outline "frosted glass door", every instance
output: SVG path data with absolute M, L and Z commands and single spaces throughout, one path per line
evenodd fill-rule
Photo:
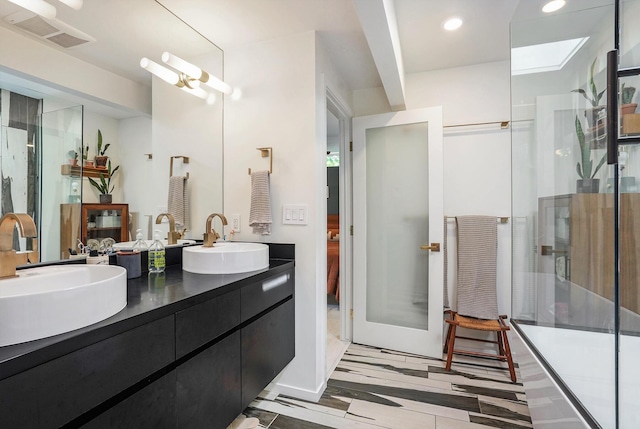
M 435 248 L 431 250 L 420 248 L 435 243 L 440 244 L 443 233 L 442 190 L 442 132 L 439 108 L 364 117 L 354 119 L 354 342 L 420 354 L 440 357 L 442 349 L 442 253 Z

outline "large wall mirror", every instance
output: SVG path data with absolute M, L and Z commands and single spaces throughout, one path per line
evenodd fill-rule
M 122 238 L 130 239 L 129 230 L 141 229 L 145 238 L 151 238 L 153 230 L 160 229 L 165 237 L 169 223 L 155 224 L 157 216 L 167 210 L 170 166 L 174 175 L 190 176 L 187 182 L 190 216 L 185 238 L 202 238 L 207 214 L 223 211 L 223 137 L 222 130 L 223 96 L 218 92 L 214 105 L 158 78 L 139 66 L 143 56 L 162 65 L 162 53 L 167 51 L 199 66 L 214 76 L 223 77 L 223 51 L 192 29 L 159 1 L 87 0 L 79 11 L 56 2 L 57 14 L 54 20 L 44 19 L 5 0 L 0 0 L 0 34 L 4 47 L 0 47 L 1 190 L 2 212 L 25 212 L 34 217 L 38 228 L 38 245 L 42 262 L 65 259 L 76 246 L 77 237 L 68 231 L 78 231 L 82 223 L 94 226 L 95 221 L 82 214 L 82 205 L 99 203 L 99 191 L 89 184 L 89 170 L 72 167 L 76 153 L 78 164 L 83 165 L 82 150 L 88 148 L 88 161 L 96 156 L 99 130 L 113 168 L 121 166 L 112 179 L 113 208 L 126 203 L 130 216 L 119 221 L 126 230 Z M 31 242 L 18 237 L 13 248 L 30 251 Z M 121 214 L 116 210 L 106 210 L 106 216 Z

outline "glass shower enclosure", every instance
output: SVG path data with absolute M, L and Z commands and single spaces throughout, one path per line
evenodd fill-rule
M 640 111 L 637 107 L 640 84 L 640 0 L 614 1 L 590 0 L 567 2 L 565 7 L 554 13 L 541 12 L 543 1 L 521 2 L 511 24 L 512 72 L 512 163 L 513 247 L 512 326 L 536 356 L 581 416 L 581 421 L 552 427 L 583 427 L 630 428 L 640 427 L 640 366 L 636 363 L 640 354 L 640 137 Z M 537 406 L 529 404 L 535 422 Z M 541 411 L 539 418 L 554 419 Z

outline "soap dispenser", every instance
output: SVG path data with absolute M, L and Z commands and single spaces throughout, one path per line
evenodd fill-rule
M 142 229 L 137 229 L 136 240 L 132 248 L 134 252 L 138 252 L 147 251 L 149 250 L 149 246 L 147 244 L 145 240 L 143 240 Z
M 160 230 L 156 230 L 155 233 L 153 242 L 149 248 L 148 255 L 148 269 L 150 273 L 159 273 L 164 272 L 166 264 L 165 257 L 165 250 L 164 246 L 161 241 L 160 236 Z

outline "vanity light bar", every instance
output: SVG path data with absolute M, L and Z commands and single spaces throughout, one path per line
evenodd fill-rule
M 57 11 L 55 7 L 48 3 L 43 0 L 9 0 L 9 1 L 42 17 L 51 20 L 55 19 Z
M 190 77 L 194 78 L 210 87 L 230 96 L 235 99 L 239 98 L 240 94 L 239 90 L 232 87 L 228 84 L 205 71 L 199 67 L 188 62 L 168 52 L 164 52 L 162 55 L 162 61 L 180 71 Z
M 184 74 L 180 75 L 169 69 L 145 57 L 143 57 L 140 62 L 140 66 L 168 83 L 174 85 L 191 94 L 199 98 L 206 100 L 207 104 L 211 105 L 215 103 L 216 99 L 215 94 L 210 93 L 199 87 L 200 82 Z

